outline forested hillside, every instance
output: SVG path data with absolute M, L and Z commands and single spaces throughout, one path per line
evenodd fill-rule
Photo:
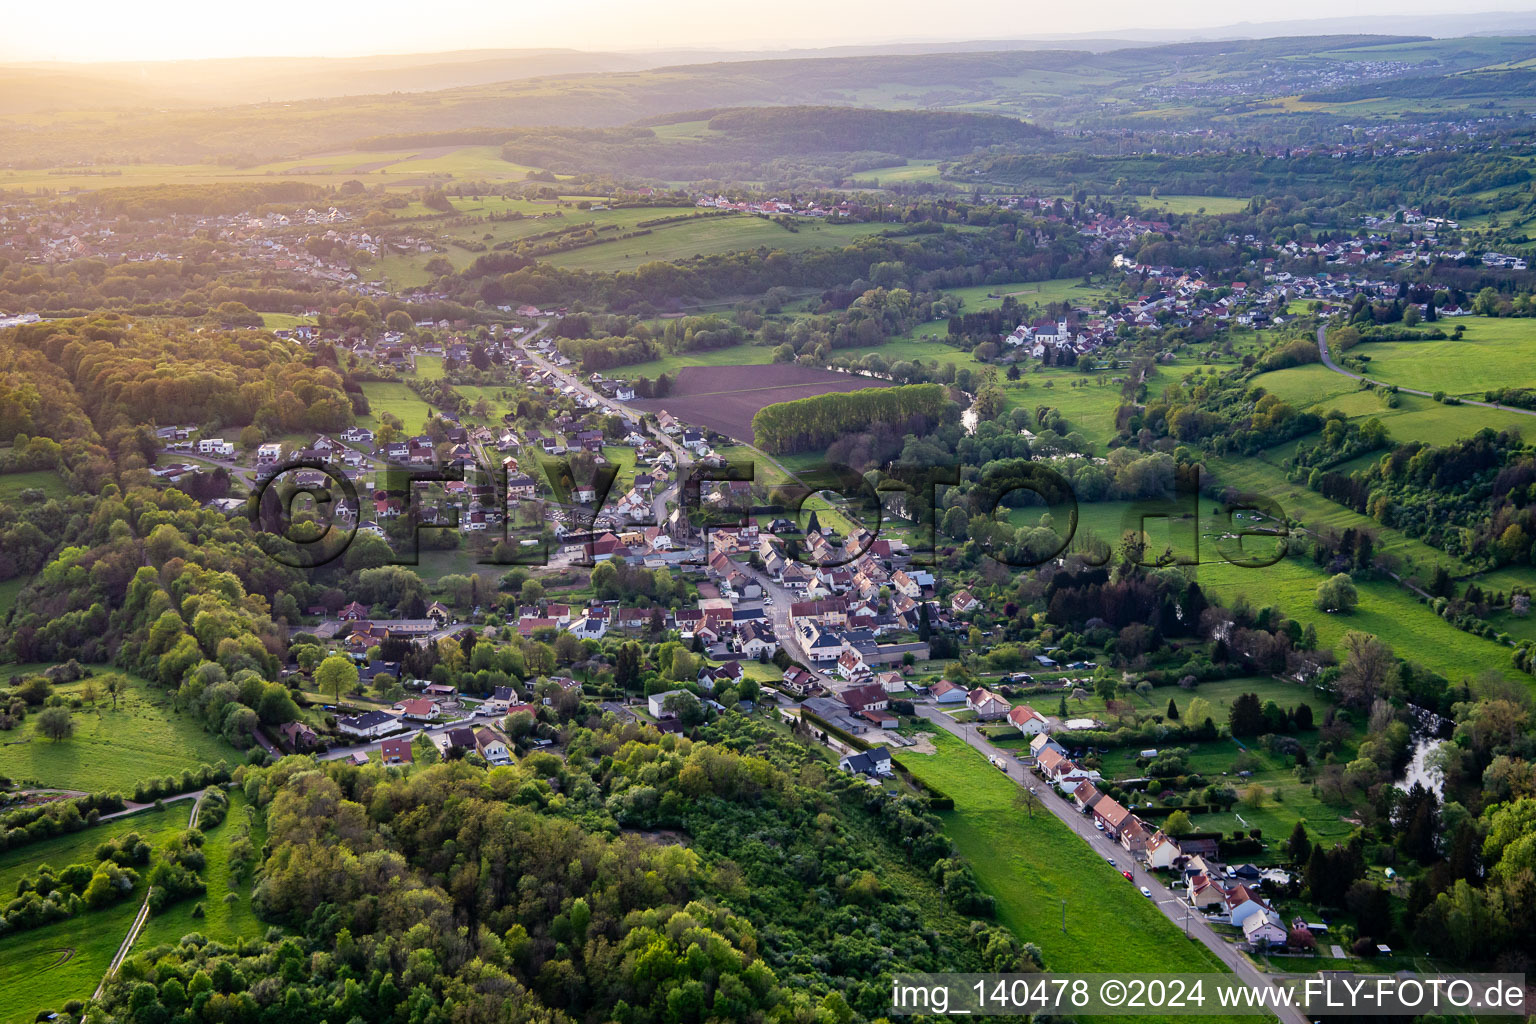
M 889 1004 L 890 975 L 903 970 L 1037 970 L 1036 953 L 999 928 L 964 917 L 990 906 L 920 803 L 864 786 L 767 726 L 733 717 L 703 731 L 700 741 L 664 737 L 647 727 L 601 724 L 589 705 L 586 725 L 568 729 L 565 758 L 533 753 L 512 766 L 486 770 L 459 762 L 399 772 L 290 758 L 268 769 L 244 768 L 237 777 L 251 803 L 265 812 L 268 840 L 257 867 L 256 910 L 286 932 L 233 946 L 195 941 L 143 952 L 130 959 L 104 1000 L 110 1020 L 164 1021 L 192 1006 L 203 1019 L 331 1020 L 617 1022 L 790 1021 L 838 1024 L 881 1017 Z

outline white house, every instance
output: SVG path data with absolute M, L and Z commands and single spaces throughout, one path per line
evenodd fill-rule
M 263 464 L 276 463 L 282 456 L 282 443 L 265 443 L 257 447 L 257 464 Z
M 1035 736 L 1045 733 L 1049 728 L 1047 720 L 1030 706 L 1026 705 L 1021 705 L 1011 709 L 1008 715 L 1009 720 L 1024 736 Z
M 967 706 L 976 713 L 977 717 L 982 720 L 1002 718 L 1008 715 L 1011 709 L 1007 701 L 1003 698 L 982 687 L 977 687 L 969 692 L 966 701 Z
M 1146 862 L 1149 868 L 1171 868 L 1176 858 L 1181 855 L 1181 851 L 1176 841 L 1159 829 L 1148 841 L 1145 848 Z
M 233 455 L 235 450 L 234 444 L 226 441 L 222 438 L 207 438 L 198 440 L 197 447 L 199 454 L 210 455 L 216 457 L 228 457 Z
M 579 640 L 594 640 L 602 638 L 607 632 L 608 624 L 606 618 L 593 618 L 585 616 L 571 623 L 568 631 Z
M 652 717 L 659 720 L 666 717 L 672 717 L 672 712 L 665 710 L 665 704 L 668 698 L 688 691 L 676 689 L 651 695 L 647 698 L 648 708 Z
M 1249 915 L 1240 926 L 1248 943 L 1255 946 L 1278 946 L 1286 944 L 1288 935 L 1278 914 L 1271 910 L 1266 909 Z
M 965 688 L 949 680 L 942 680 L 933 687 L 931 693 L 936 704 L 959 704 L 966 702 L 968 692 Z
M 892 759 L 889 749 L 884 746 L 879 746 L 866 751 L 852 753 L 845 756 L 839 762 L 840 769 L 846 772 L 875 776 L 888 776 L 892 774 Z
M 337 723 L 338 729 L 342 734 L 359 739 L 373 739 L 392 733 L 401 728 L 401 721 L 396 716 L 383 711 L 369 711 L 357 716 L 338 718 Z

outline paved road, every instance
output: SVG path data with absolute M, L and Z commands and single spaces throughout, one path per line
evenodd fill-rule
M 1379 386 L 1391 386 L 1384 382 L 1360 375 L 1339 367 L 1332 359 L 1326 338 L 1326 327 L 1320 326 L 1317 331 L 1317 339 L 1322 362 L 1330 370 L 1355 380 L 1363 380 Z M 1529 416 L 1536 416 L 1536 411 L 1463 398 L 1459 400 L 1461 404 L 1475 406 Z M 1398 384 L 1398 391 L 1426 397 L 1433 397 L 1433 392 L 1404 387 Z
M 1137 886 L 1146 886 L 1153 894 L 1153 901 L 1169 920 L 1212 951 L 1220 961 L 1252 988 L 1270 988 L 1272 981 L 1230 943 L 1220 936 L 1198 915 L 1190 911 L 1187 903 L 1172 892 L 1155 876 L 1145 871 L 1130 854 L 1094 827 L 1089 817 L 1079 812 L 1074 804 L 1056 794 L 1054 790 L 1016 761 L 1012 753 L 993 746 L 969 723 L 959 723 L 932 705 L 917 705 L 918 714 L 982 752 L 1005 762 L 1007 778 L 1022 786 L 1032 786 L 1043 808 L 1056 816 L 1101 857 L 1113 858 L 1119 868 L 1131 870 Z M 1285 1024 L 1307 1024 L 1305 1016 L 1295 1009 L 1279 1013 Z

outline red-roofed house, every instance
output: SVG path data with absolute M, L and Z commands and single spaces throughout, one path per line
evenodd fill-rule
M 936 703 L 943 704 L 963 703 L 967 698 L 968 692 L 965 688 L 950 680 L 944 679 L 933 686 L 931 692 Z
M 884 711 L 889 707 L 889 697 L 880 686 L 872 684 L 852 687 L 842 693 L 841 698 L 851 713 L 856 715 L 867 710 Z
M 424 722 L 433 721 L 440 717 L 440 711 L 435 701 L 425 698 L 416 698 L 402 701 L 394 705 L 394 710 L 401 713 L 403 718 Z
M 984 720 L 999 719 L 1008 715 L 1011 709 L 1007 701 L 1003 698 L 982 687 L 977 687 L 969 692 L 966 703 L 968 707 L 976 713 L 978 719 Z
M 411 739 L 403 738 L 383 740 L 380 748 L 381 760 L 386 765 L 414 763 Z
M 1009 720 L 1023 735 L 1030 736 L 1038 735 L 1049 730 L 1048 723 L 1045 718 L 1028 705 L 1021 705 L 1011 709 L 1007 716 Z

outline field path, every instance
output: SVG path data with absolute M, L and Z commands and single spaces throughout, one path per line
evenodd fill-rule
M 105 974 L 92 996 L 92 1000 L 99 1000 L 108 981 L 115 975 L 137 938 L 149 916 L 152 887 L 148 887 L 144 900 L 122 943 L 111 961 Z M 207 790 L 202 790 L 172 798 L 178 800 L 193 797 L 193 802 L 188 821 L 188 828 L 195 827 L 201 803 Z
M 1352 379 L 1366 381 L 1372 384 L 1385 387 L 1392 386 L 1380 381 L 1351 372 L 1340 367 L 1332 360 L 1327 344 L 1325 327 L 1320 325 L 1316 334 L 1322 362 L 1328 369 Z M 1469 399 L 1458 399 L 1460 404 L 1469 405 L 1530 416 L 1536 416 L 1536 411 Z M 1397 389 L 1402 392 L 1433 398 L 1433 392 L 1404 387 L 1399 385 Z

